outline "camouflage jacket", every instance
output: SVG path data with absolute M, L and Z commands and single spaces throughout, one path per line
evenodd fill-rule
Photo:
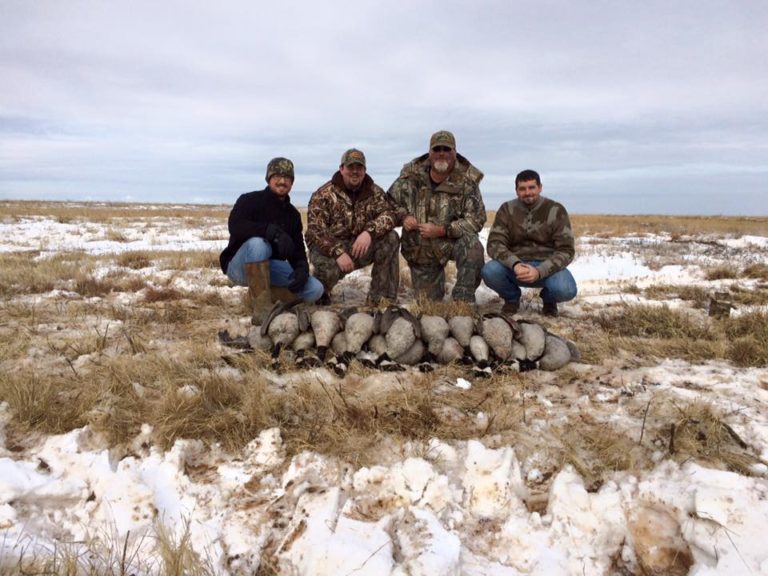
M 404 165 L 398 178 L 386 192 L 396 206 L 397 224 L 401 226 L 406 215 L 413 215 L 419 223 L 430 223 L 442 225 L 446 228 L 446 237 L 430 239 L 421 238 L 419 231 L 402 231 L 402 254 L 409 263 L 424 264 L 438 262 L 442 266 L 450 259 L 455 239 L 468 235 L 477 235 L 484 225 L 487 217 L 479 186 L 484 175 L 465 158 L 459 154 L 454 168 L 448 178 L 433 188 L 430 177 L 430 161 L 427 153 Z
M 367 173 L 361 187 L 357 194 L 347 191 L 340 172 L 336 171 L 331 180 L 314 192 L 310 199 L 307 218 L 308 223 L 305 237 L 309 247 L 318 249 L 322 254 L 336 258 L 345 252 L 343 240 L 353 240 L 364 231 L 368 231 L 374 241 L 390 232 L 395 226 L 395 215 L 393 209 L 382 188 L 375 184 Z
M 542 278 L 549 276 L 558 271 L 563 269 L 573 260 L 575 252 L 573 232 L 567 211 L 562 205 L 548 198 L 540 197 L 536 204 L 529 208 L 517 199 L 502 204 L 497 213 L 488 238 L 487 251 L 490 257 L 501 262 L 511 269 L 517 261 L 541 260 L 537 267 Z

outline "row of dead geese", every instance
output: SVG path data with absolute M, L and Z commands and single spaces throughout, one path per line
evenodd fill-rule
M 456 316 L 449 319 L 432 315 L 414 316 L 406 307 L 390 306 L 383 311 L 352 308 L 342 311 L 325 308 L 312 309 L 303 305 L 277 304 L 262 325 L 251 330 L 247 337 L 233 338 L 226 331 L 219 333 L 219 339 L 224 345 L 271 352 L 275 368 L 281 352 L 292 355 L 297 367 L 315 367 L 326 364 L 342 376 L 354 358 L 366 366 L 387 370 L 403 370 L 408 366 L 418 367 L 421 371 L 430 371 L 439 364 L 462 363 L 470 365 L 475 376 L 490 376 L 494 370 L 524 371 L 538 369 L 551 371 L 560 369 L 573 360 L 579 360 L 578 350 L 573 343 L 549 332 L 537 323 L 519 320 L 500 314 L 487 314 L 478 317 Z

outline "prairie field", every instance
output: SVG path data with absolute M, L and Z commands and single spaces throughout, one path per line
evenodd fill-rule
M 768 555 L 761 536 L 768 514 L 768 218 L 573 215 L 578 255 L 570 266 L 580 290 L 555 319 L 541 317 L 538 295 L 526 290 L 519 316 L 575 343 L 581 358 L 556 371 L 498 372 L 479 379 L 463 364 L 440 366 L 433 371 L 383 372 L 354 361 L 342 378 L 325 366 L 300 369 L 287 351 L 273 360 L 268 353 L 223 345 L 218 335 L 247 336 L 251 329 L 246 288 L 232 285 L 219 267 L 218 256 L 227 241 L 227 206 L 20 202 L 0 201 L 0 552 L 0 574 L 456 574 L 768 574 Z M 400 303 L 414 312 L 448 317 L 466 311 L 452 302 L 415 303 L 406 263 L 401 259 Z M 370 269 L 351 273 L 333 292 L 336 308 L 363 305 L 370 282 Z M 499 311 L 502 301 L 481 283 L 475 313 Z

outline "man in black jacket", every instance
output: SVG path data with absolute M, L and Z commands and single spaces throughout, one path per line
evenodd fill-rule
M 267 186 L 264 190 L 247 193 L 239 197 L 230 213 L 228 223 L 230 235 L 229 244 L 220 256 L 221 269 L 236 284 L 248 287 L 253 309 L 252 324 L 261 325 L 272 305 L 273 296 L 277 299 L 286 299 L 286 288 L 289 292 L 287 297 L 295 296 L 311 303 L 319 299 L 323 292 L 323 286 L 316 278 L 309 276 L 309 267 L 303 239 L 300 214 L 290 201 L 289 195 L 294 179 L 294 165 L 289 159 L 277 157 L 269 162 L 266 175 Z

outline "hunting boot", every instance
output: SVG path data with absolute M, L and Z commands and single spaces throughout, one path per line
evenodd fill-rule
M 257 326 L 261 325 L 268 315 L 272 306 L 272 298 L 270 288 L 270 277 L 269 260 L 247 263 L 245 265 L 246 278 L 248 282 L 249 294 L 252 307 L 252 316 L 251 323 Z

